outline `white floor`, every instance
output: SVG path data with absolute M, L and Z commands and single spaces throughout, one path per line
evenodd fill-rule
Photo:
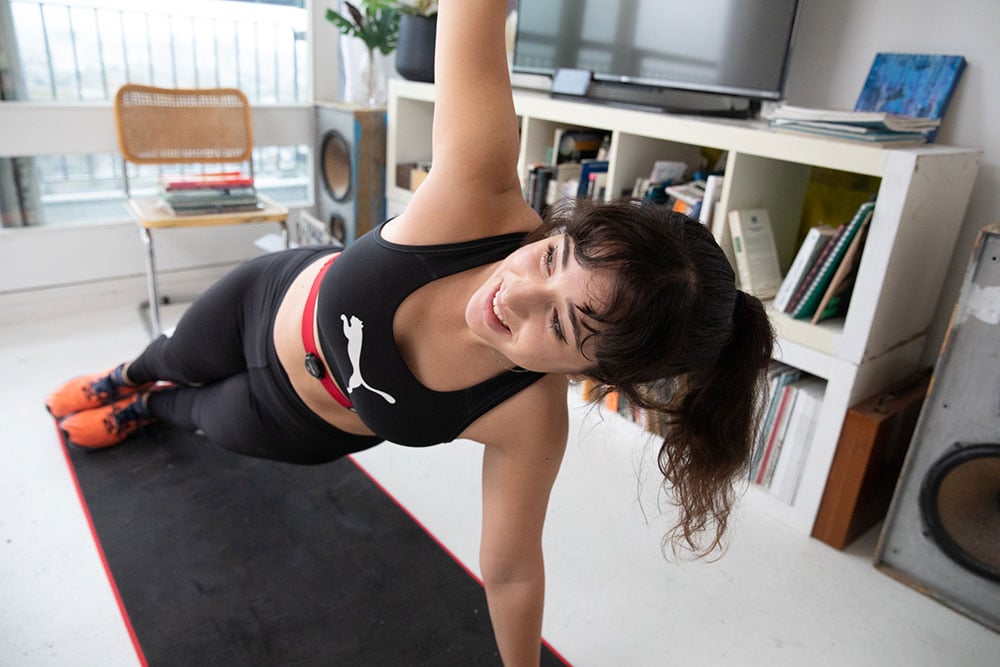
M 880 573 L 869 564 L 876 537 L 874 531 L 842 554 L 745 508 L 735 519 L 728 552 L 719 562 L 670 563 L 661 556 L 659 541 L 666 523 L 657 506 L 654 462 L 643 434 L 615 418 L 604 419 L 590 409 L 575 406 L 573 431 L 567 457 L 553 496 L 546 536 L 548 587 L 544 632 L 548 641 L 574 665 L 628 667 L 672 665 L 821 665 L 980 666 L 1000 664 L 1000 636 Z M 127 294 L 84 290 L 64 298 L 0 298 L 0 577 L 0 665 L 23 667 L 42 665 L 102 666 L 133 665 L 138 663 L 78 503 L 52 421 L 42 407 L 45 393 L 73 374 L 103 369 L 138 352 L 147 340 L 136 311 L 133 290 Z M 478 444 L 460 442 L 421 451 L 385 445 L 359 456 L 358 460 L 475 571 L 478 533 Z

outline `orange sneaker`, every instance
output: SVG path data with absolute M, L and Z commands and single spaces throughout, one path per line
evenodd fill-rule
M 67 382 L 47 397 L 45 403 L 48 410 L 57 420 L 73 413 L 106 405 L 118 399 L 149 390 L 152 384 L 132 386 L 116 383 L 110 375 L 120 367 L 115 367 L 103 373 L 77 377 Z
M 148 413 L 141 394 L 121 399 L 110 404 L 74 413 L 60 420 L 59 426 L 68 444 L 86 448 L 102 448 L 117 444 L 147 425 L 151 424 L 154 420 Z

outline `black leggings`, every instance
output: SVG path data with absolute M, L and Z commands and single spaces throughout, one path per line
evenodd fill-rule
M 209 439 L 228 450 L 255 457 L 304 464 L 325 463 L 380 443 L 380 437 L 347 434 L 324 421 L 309 409 L 296 394 L 278 360 L 273 343 L 274 318 L 285 291 L 305 266 L 333 249 L 312 247 L 289 250 L 262 256 L 237 267 L 195 300 L 179 321 L 172 336 L 160 336 L 127 368 L 129 381 L 138 384 L 156 381 L 174 382 L 176 387 L 151 393 L 147 403 L 150 415 L 187 430 L 201 430 Z

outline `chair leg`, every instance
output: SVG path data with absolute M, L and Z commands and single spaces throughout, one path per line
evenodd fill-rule
M 158 289 L 155 265 L 155 259 L 151 236 L 147 228 L 140 226 L 140 233 L 145 249 L 147 277 L 148 307 L 151 337 L 156 339 L 162 331 L 160 320 L 159 305 L 160 301 Z

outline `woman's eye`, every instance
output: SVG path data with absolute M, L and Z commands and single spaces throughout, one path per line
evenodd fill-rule
M 549 274 L 553 272 L 554 257 L 555 251 L 555 245 L 551 244 L 547 246 L 546 251 L 544 255 L 544 263 Z
M 560 321 L 558 312 L 557 310 L 553 312 L 551 323 L 551 327 L 557 339 L 565 344 L 566 340 Z

